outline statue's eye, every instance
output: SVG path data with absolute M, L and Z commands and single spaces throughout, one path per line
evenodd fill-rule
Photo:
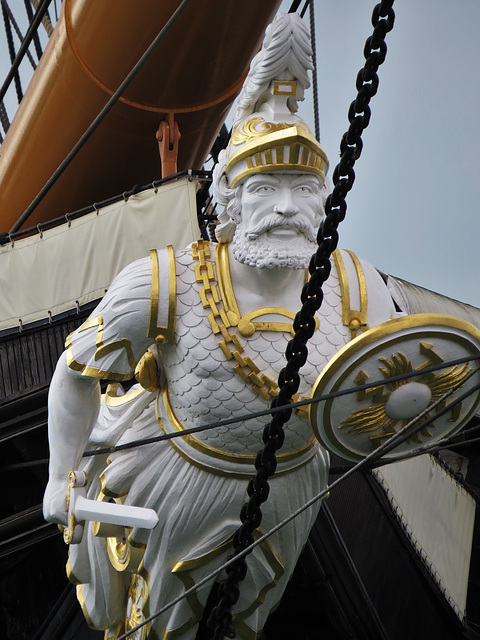
M 301 194 L 302 195 L 308 195 L 313 193 L 312 189 L 310 186 L 306 185 L 299 185 L 295 190 L 297 191 L 296 192 Z

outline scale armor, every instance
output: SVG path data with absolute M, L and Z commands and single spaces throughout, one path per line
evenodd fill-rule
M 199 294 L 199 285 L 195 280 L 191 251 L 187 249 L 175 253 L 177 281 L 177 313 L 174 345 L 165 345 L 161 347 L 171 405 L 180 423 L 187 428 L 264 410 L 269 404 L 234 371 L 235 360 L 229 362 L 219 345 L 222 336 L 213 333 Z M 300 397 L 308 397 L 319 373 L 338 349 L 350 340 L 350 330 L 342 324 L 342 306 L 337 273 L 334 269 L 326 287 L 320 325 L 310 342 L 308 360 L 301 373 Z M 230 454 L 254 457 L 262 445 L 262 431 L 270 416 L 253 419 L 195 434 L 195 439 L 208 446 Z M 290 333 L 258 330 L 251 336 L 240 338 L 246 356 L 250 357 L 263 374 L 276 381 L 285 361 L 285 348 L 290 337 Z M 307 446 L 312 440 L 312 430 L 305 417 L 294 413 L 286 428 L 286 439 L 281 454 L 292 453 Z M 158 411 L 165 424 L 169 421 L 164 409 L 161 405 Z M 217 269 L 214 283 L 218 284 Z

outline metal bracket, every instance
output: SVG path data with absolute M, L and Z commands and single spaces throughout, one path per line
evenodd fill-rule
M 162 120 L 156 133 L 161 161 L 162 179 L 177 172 L 178 144 L 181 136 L 179 131 L 178 124 L 175 122 L 173 113 L 168 113 L 166 120 Z

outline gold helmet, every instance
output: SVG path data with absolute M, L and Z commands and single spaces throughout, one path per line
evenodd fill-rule
M 296 115 L 297 102 L 303 99 L 304 91 L 309 85 L 307 70 L 312 68 L 309 34 L 302 20 L 295 14 L 288 14 L 279 17 L 267 30 L 263 48 L 252 62 L 251 68 L 239 98 L 239 104 L 234 121 L 232 136 L 226 151 L 226 173 L 227 184 L 231 188 L 248 175 L 261 172 L 292 171 L 315 173 L 324 181 L 329 165 L 327 156 L 306 122 Z

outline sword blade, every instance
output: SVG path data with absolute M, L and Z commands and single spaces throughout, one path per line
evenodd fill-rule
M 151 509 L 87 499 L 81 496 L 75 498 L 74 511 L 76 522 L 89 521 L 96 521 L 109 524 L 114 524 L 129 527 L 138 527 L 146 529 L 153 529 L 158 521 L 158 517 L 155 511 Z

